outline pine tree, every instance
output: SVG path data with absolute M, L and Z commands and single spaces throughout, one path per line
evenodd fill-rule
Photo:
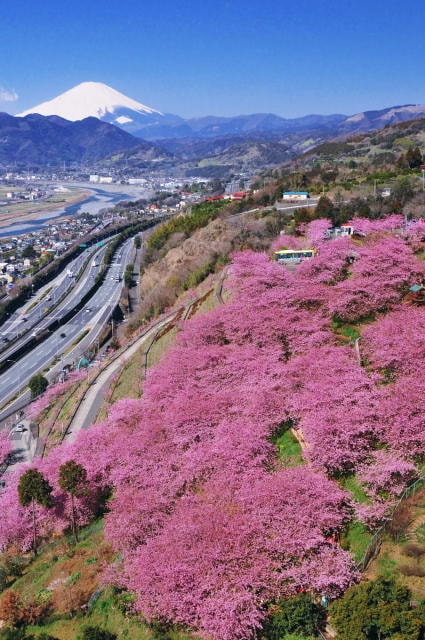
M 59 467 L 59 485 L 62 490 L 70 494 L 71 498 L 71 525 L 73 534 L 76 542 L 78 542 L 78 526 L 76 517 L 75 502 L 75 497 L 82 496 L 87 491 L 85 486 L 87 479 L 87 473 L 84 467 L 73 460 L 70 460 Z
M 49 508 L 53 506 L 52 495 L 53 488 L 40 472 L 36 469 L 28 469 L 20 478 L 18 488 L 19 500 L 21 505 L 26 507 L 31 505 L 32 510 L 33 530 L 33 538 L 32 547 L 35 554 L 37 551 L 36 516 L 35 507 L 36 503 L 44 507 Z

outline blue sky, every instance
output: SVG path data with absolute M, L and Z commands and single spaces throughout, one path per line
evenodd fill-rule
M 422 71 L 425 60 L 425 4 L 416 0 L 406 2 L 384 1 L 348 0 L 337 2 L 330 0 L 234 0 L 102 0 L 47 0 L 37 3 L 31 0 L 2 3 L 0 34 L 0 110 L 14 114 L 51 98 L 84 81 L 103 82 L 151 107 L 185 117 L 270 112 L 286 117 L 294 117 L 312 113 L 352 113 L 407 103 L 425 103 L 425 82 Z

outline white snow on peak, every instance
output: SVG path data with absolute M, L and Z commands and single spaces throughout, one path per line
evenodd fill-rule
M 142 115 L 155 114 L 163 115 L 158 111 L 128 97 L 105 84 L 97 82 L 83 82 L 49 101 L 40 104 L 16 115 L 22 117 L 34 113 L 46 116 L 55 115 L 71 121 L 81 120 L 90 116 L 101 119 L 107 114 L 113 114 L 118 110 L 123 108 L 135 111 Z
M 115 119 L 115 121 L 119 124 L 125 124 L 134 121 L 130 118 L 125 116 L 120 116 Z

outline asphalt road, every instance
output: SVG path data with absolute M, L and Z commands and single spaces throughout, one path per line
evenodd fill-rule
M 104 324 L 110 316 L 120 297 L 122 285 L 122 277 L 132 249 L 132 239 L 129 239 L 117 252 L 114 262 L 109 268 L 104 282 L 91 299 L 89 304 L 75 315 L 71 320 L 49 335 L 47 339 L 35 347 L 18 361 L 9 358 L 11 365 L 0 377 L 0 406 L 4 406 L 7 401 L 18 395 L 20 390 L 26 386 L 30 377 L 39 372 L 43 373 L 51 378 L 58 374 L 65 364 L 76 363 L 89 346 L 96 340 Z M 81 300 L 85 286 L 92 286 L 88 279 L 85 285 L 75 289 L 72 295 Z M 68 308 L 65 304 L 61 311 L 56 311 L 45 321 L 48 325 L 53 318 L 63 316 Z M 75 298 L 67 304 L 75 307 Z M 81 340 L 77 341 L 84 333 L 88 333 Z M 39 325 L 40 331 L 43 325 Z

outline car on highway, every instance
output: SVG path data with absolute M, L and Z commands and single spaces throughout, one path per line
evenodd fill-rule
M 26 426 L 25 428 L 24 424 L 19 424 L 15 426 L 13 430 L 16 432 L 22 432 L 26 431 Z

